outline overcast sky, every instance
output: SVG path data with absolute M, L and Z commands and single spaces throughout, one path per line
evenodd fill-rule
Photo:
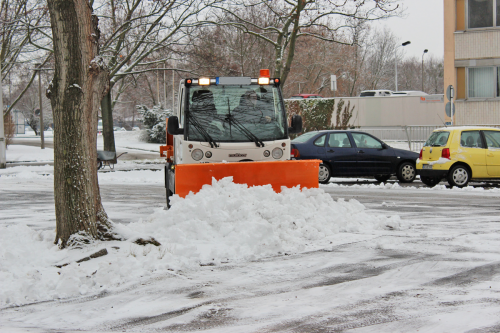
M 429 49 L 428 55 L 432 55 L 438 57 L 443 57 L 444 52 L 443 21 L 443 0 L 403 0 L 403 5 L 406 10 L 406 14 L 404 18 L 395 17 L 380 22 L 373 27 L 380 27 L 387 26 L 395 35 L 400 37 L 400 42 L 411 41 L 411 44 L 404 47 L 406 56 L 417 56 L 421 59 L 424 49 Z

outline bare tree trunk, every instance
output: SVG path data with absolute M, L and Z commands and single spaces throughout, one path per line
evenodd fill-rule
M 116 152 L 114 137 L 113 128 L 113 121 L 112 108 L 113 110 L 112 101 L 111 90 L 110 88 L 104 96 L 101 101 L 101 109 L 103 124 L 103 131 L 104 151 L 111 151 Z M 112 162 L 116 164 L 116 159 Z
M 96 16 L 92 16 L 92 9 L 88 0 L 48 0 L 52 31 L 55 61 L 55 73 L 46 95 L 51 101 L 55 126 L 54 137 L 54 188 L 56 219 L 56 243 L 63 247 L 91 238 L 96 239 L 102 238 L 109 230 L 109 221 L 101 203 L 97 174 L 97 156 L 96 151 L 97 129 L 97 114 L 101 99 L 109 90 L 108 72 L 103 62 L 98 56 L 98 41 L 100 33 Z

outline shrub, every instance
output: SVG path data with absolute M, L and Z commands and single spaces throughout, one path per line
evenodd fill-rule
M 340 98 L 335 111 L 335 99 L 305 99 L 301 100 L 286 100 L 285 105 L 290 118 L 294 115 L 302 115 L 303 125 L 302 134 L 311 131 L 338 129 L 346 129 L 352 127 L 350 123 L 354 110 L 354 105 L 351 109 L 350 102 L 345 105 L 345 101 Z M 298 135 L 293 135 L 294 137 Z
M 172 110 L 164 110 L 159 106 L 155 106 L 151 109 L 144 105 L 137 105 L 136 107 L 139 114 L 141 114 L 143 118 L 143 123 L 146 128 L 145 133 L 145 141 L 152 143 L 166 143 L 166 118 L 172 114 Z

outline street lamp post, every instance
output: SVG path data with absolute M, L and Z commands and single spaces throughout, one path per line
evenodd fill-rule
M 175 104 L 175 63 L 173 58 L 172 61 L 172 96 L 172 111 L 174 111 Z M 180 106 L 180 101 L 179 104 Z
M 0 169 L 2 169 L 6 168 L 6 140 L 4 130 L 4 115 L 3 98 L 3 94 L 2 77 L 1 60 L 0 63 Z
M 40 127 L 41 145 L 41 149 L 45 149 L 44 142 L 44 127 L 43 118 L 42 99 L 41 78 L 41 68 L 42 64 L 38 63 L 35 64 L 36 69 L 34 70 L 38 72 L 39 86 L 39 104 L 40 116 L 39 114 L 40 120 Z
M 397 45 L 395 49 L 395 90 L 397 93 L 398 89 L 398 82 L 397 65 L 397 48 L 401 46 L 403 46 L 403 47 L 408 45 L 412 43 L 409 41 L 407 41 L 401 44 L 402 45 Z
M 424 56 L 428 51 L 428 49 L 426 49 L 423 51 L 422 58 L 422 87 L 421 91 L 424 91 Z
M 163 96 L 164 102 L 163 109 L 166 109 L 167 107 L 167 92 L 166 75 L 166 71 L 167 63 L 168 62 L 164 61 L 163 66 L 164 66 L 163 75 Z

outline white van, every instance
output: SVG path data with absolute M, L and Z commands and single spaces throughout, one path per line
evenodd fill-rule
M 362 90 L 359 97 L 385 97 L 392 96 L 393 92 L 389 90 L 364 90 L 363 92 Z
M 103 128 L 102 119 L 100 120 L 98 120 L 98 127 L 97 131 L 98 129 L 98 134 L 102 134 Z
M 396 92 L 394 92 L 393 91 L 392 96 L 423 96 L 428 95 L 428 94 L 422 91 L 400 91 Z

